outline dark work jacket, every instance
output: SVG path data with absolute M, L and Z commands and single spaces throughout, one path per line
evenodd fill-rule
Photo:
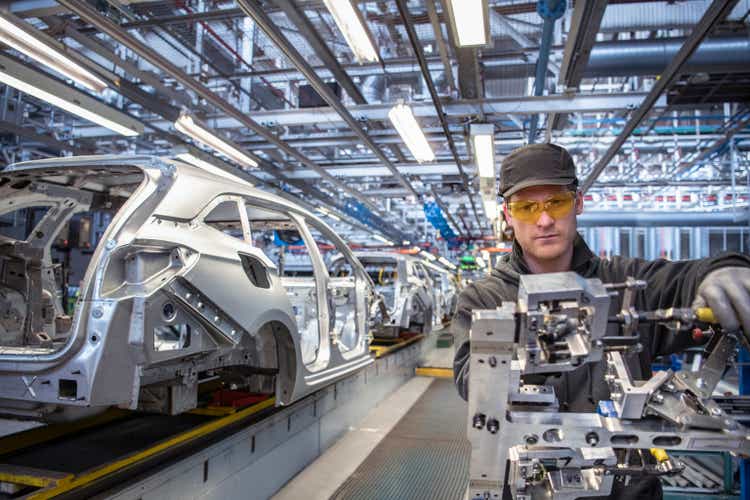
M 581 237 L 575 239 L 571 270 L 585 278 L 598 278 L 604 283 L 623 282 L 628 277 L 647 281 L 647 288 L 636 294 L 635 309 L 648 310 L 671 307 L 689 307 L 703 278 L 710 272 L 721 267 L 734 266 L 750 267 L 750 257 L 741 254 L 727 253 L 714 257 L 689 261 L 646 260 L 632 258 L 614 257 L 610 259 L 600 259 L 593 254 Z M 454 380 L 461 398 L 468 399 L 469 331 L 473 310 L 494 309 L 504 301 L 517 301 L 519 274 L 531 274 L 524 261 L 520 245 L 514 243 L 512 252 L 502 257 L 489 277 L 477 281 L 466 287 L 460 294 L 451 327 L 458 348 L 454 360 Z M 546 383 L 554 387 L 562 411 L 587 412 L 593 411 L 600 400 L 610 399 L 610 393 L 604 380 L 605 362 L 587 364 L 559 376 L 540 380 L 538 375 L 525 380 L 529 383 Z M 634 379 L 648 379 L 651 375 L 651 364 L 655 356 L 677 352 L 692 344 L 690 332 L 675 335 L 660 326 L 641 325 L 639 331 L 643 349 L 641 353 L 630 355 L 626 359 Z M 612 300 L 609 315 L 618 314 L 621 305 L 619 298 Z M 610 325 L 616 331 L 609 331 L 607 335 L 616 335 L 617 325 Z M 634 495 L 617 496 L 617 498 L 638 498 Z

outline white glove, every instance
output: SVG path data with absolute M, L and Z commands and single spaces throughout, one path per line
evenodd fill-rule
M 731 331 L 738 331 L 741 327 L 746 338 L 750 338 L 750 268 L 740 267 L 725 267 L 710 272 L 703 280 L 699 286 L 696 297 L 693 303 L 692 308 L 705 307 L 710 307 L 724 330 Z

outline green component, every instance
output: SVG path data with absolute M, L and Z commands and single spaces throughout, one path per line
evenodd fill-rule
M 454 341 L 453 334 L 446 333 L 441 335 L 437 338 L 437 342 L 436 344 L 437 348 L 447 348 L 453 345 Z

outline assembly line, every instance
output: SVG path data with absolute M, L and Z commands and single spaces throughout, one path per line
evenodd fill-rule
M 0 3 L 0 499 L 501 500 L 750 500 L 750 0 L 7 0 Z

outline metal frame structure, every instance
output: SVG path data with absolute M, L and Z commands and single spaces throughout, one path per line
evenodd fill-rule
M 537 2 L 488 1 L 490 45 L 479 48 L 456 48 L 449 14 L 442 2 L 361 2 L 356 5 L 380 51 L 378 64 L 355 64 L 351 52 L 321 1 L 275 0 L 248 2 L 242 7 L 198 1 L 167 6 L 140 2 L 97 7 L 78 0 L 25 2 L 18 0 L 7 7 L 26 28 L 45 35 L 110 85 L 99 99 L 140 121 L 144 131 L 137 139 L 115 138 L 110 132 L 8 87 L 0 88 L 0 120 L 13 135 L 3 137 L 4 163 L 80 151 L 99 153 L 128 152 L 163 155 L 188 141 L 173 130 L 174 116 L 185 106 L 261 161 L 256 174 L 268 187 L 320 202 L 341 220 L 329 220 L 343 236 L 369 244 L 367 232 L 381 230 L 389 240 L 428 240 L 441 247 L 439 236 L 414 206 L 420 198 L 436 198 L 457 221 L 464 221 L 463 238 L 487 237 L 488 225 L 473 206 L 475 189 L 473 155 L 467 139 L 468 124 L 479 120 L 495 125 L 497 160 L 527 141 L 535 115 L 548 128 L 548 139 L 570 148 L 590 191 L 600 199 L 628 194 L 623 186 L 637 179 L 673 183 L 656 189 L 655 197 L 700 193 L 705 187 L 748 175 L 748 126 L 741 103 L 746 102 L 748 8 L 747 1 L 710 3 L 706 0 L 683 5 L 647 0 L 643 2 L 578 2 L 548 31 L 549 64 L 536 64 L 547 52 Z M 430 171 L 410 161 L 386 117 L 389 109 L 399 98 L 410 102 L 425 129 L 440 164 L 453 168 Z M 299 108 L 298 87 L 309 82 L 325 100 L 325 108 Z M 4 49 L 30 69 L 44 74 L 48 69 L 10 49 Z M 332 78 L 344 89 L 340 97 L 326 89 Z M 681 68 L 667 65 L 684 45 Z M 684 152 L 700 143 L 702 154 L 685 157 Z M 55 142 L 41 138 L 47 128 L 55 128 Z M 369 219 L 353 206 L 362 204 L 373 216 Z M 744 189 L 742 182 L 735 182 L 731 193 Z M 531 95 L 535 79 L 541 96 Z M 544 70 L 535 78 L 535 65 Z
M 260 191 L 230 173 L 208 171 L 188 164 L 149 157 L 97 156 L 36 161 L 17 165 L 4 172 L 0 213 L 49 207 L 25 237 L 0 236 L 4 319 L 0 355 L 0 413 L 41 419 L 54 417 L 57 409 L 99 409 L 111 405 L 176 414 L 196 407 L 199 384 L 225 371 L 246 370 L 246 374 L 232 373 L 254 388 L 270 387 L 279 404 L 288 404 L 372 362 L 368 347 L 374 311 L 381 309 L 371 281 L 346 244 L 320 218 L 282 198 Z M 75 214 L 107 206 L 118 208 L 104 231 L 87 267 L 74 313 L 65 315 L 51 247 Z M 272 230 L 275 237 L 292 230 L 304 251 L 312 276 L 294 277 L 284 272 L 284 245 L 276 262 L 264 251 L 262 233 Z M 349 270 L 348 277 L 329 276 L 314 234 L 329 240 Z

